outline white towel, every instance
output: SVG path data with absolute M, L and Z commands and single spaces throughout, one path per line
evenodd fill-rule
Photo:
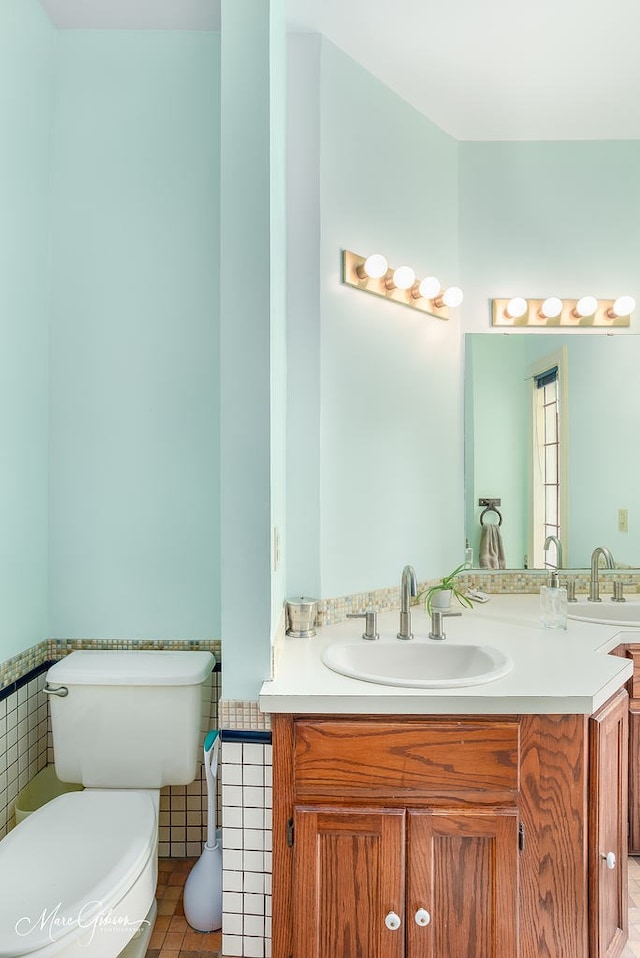
M 486 523 L 482 527 L 479 556 L 480 568 L 497 569 L 506 569 L 503 543 L 501 533 L 498 525 Z

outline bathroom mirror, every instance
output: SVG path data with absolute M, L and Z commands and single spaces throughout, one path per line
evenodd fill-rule
M 640 337 L 632 334 L 559 333 L 466 334 L 465 339 L 465 531 L 474 551 L 474 567 L 479 567 L 481 497 L 499 498 L 506 568 L 541 567 L 539 542 L 534 550 L 532 526 L 534 457 L 534 369 L 552 368 L 560 357 L 562 382 L 559 403 L 565 423 L 564 436 L 560 430 L 560 455 L 565 457 L 563 549 L 564 568 L 588 568 L 593 547 L 603 544 L 611 549 L 617 564 L 633 567 L 640 566 L 640 392 L 637 381 L 640 370 Z M 497 515 L 488 513 L 483 521 L 496 521 Z

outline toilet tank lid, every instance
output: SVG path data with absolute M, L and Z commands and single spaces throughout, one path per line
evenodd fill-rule
M 180 650 L 75 650 L 54 665 L 47 671 L 47 682 L 52 684 L 113 685 L 188 685 L 199 684 L 205 680 L 215 665 L 215 657 L 211 652 Z

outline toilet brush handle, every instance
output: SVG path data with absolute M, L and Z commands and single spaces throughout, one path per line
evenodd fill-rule
M 207 785 L 207 847 L 212 848 L 216 843 L 216 815 L 217 793 L 216 787 L 220 739 L 219 733 L 215 732 L 215 740 L 211 741 L 211 732 L 205 741 L 204 762 Z M 205 747 L 209 744 L 209 748 Z

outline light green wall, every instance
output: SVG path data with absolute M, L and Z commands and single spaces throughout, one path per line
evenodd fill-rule
M 284 184 L 284 8 L 282 0 L 222 0 L 221 115 L 221 305 L 220 322 L 221 366 L 221 432 L 220 436 L 222 633 L 224 649 L 224 698 L 255 699 L 271 668 L 271 637 L 283 611 L 283 566 L 276 570 L 273 553 L 274 529 L 284 525 L 284 365 L 285 291 Z
M 288 402 L 298 406 L 298 423 L 308 422 L 312 434 L 318 436 L 319 486 L 311 486 L 311 503 L 320 507 L 301 527 L 305 532 L 296 538 L 293 515 L 289 514 L 289 591 L 332 596 L 395 585 L 405 564 L 413 563 L 420 579 L 443 574 L 463 556 L 461 349 L 458 318 L 444 322 L 341 285 L 341 249 L 384 252 L 394 266 L 408 261 L 421 276 L 433 271 L 448 285 L 458 282 L 458 145 L 329 42 L 322 39 L 318 57 L 296 58 L 302 77 L 292 77 L 290 89 L 308 97 L 311 82 L 316 76 L 320 94 L 308 104 L 316 113 L 319 166 L 308 173 L 308 187 L 319 189 L 319 227 L 312 218 L 311 229 L 319 231 L 319 292 L 312 272 L 309 276 L 308 205 L 289 205 L 290 277 L 296 277 L 296 304 L 304 313 L 290 316 L 290 325 L 300 323 L 309 335 L 290 340 L 289 368 L 310 369 L 308 381 Z M 308 119 L 289 134 L 301 137 L 290 175 L 308 158 L 305 137 L 312 122 Z M 306 565 L 310 577 L 316 570 L 319 580 L 303 582 L 295 573 L 299 557 L 311 552 L 320 558 Z M 300 455 L 295 434 L 289 436 L 289 461 Z M 301 510 L 302 491 L 288 488 Z M 308 279 L 307 302 L 301 294 L 302 278 Z
M 6 0 L 0 12 L 2 159 L 3 208 L 15 211 L 0 224 L 3 290 L 5 416 L 0 415 L 1 445 L 8 463 L 2 478 L 2 658 L 49 635 L 191 637 L 220 634 L 218 400 L 219 38 L 208 34 L 53 32 L 35 0 Z M 259 629 L 238 635 L 230 694 L 251 697 L 268 667 L 270 635 L 284 590 L 285 567 L 272 574 L 273 523 L 285 537 L 287 590 L 329 596 L 394 585 L 405 562 L 413 562 L 420 578 L 434 577 L 459 561 L 463 550 L 461 330 L 489 330 L 489 298 L 511 294 L 640 293 L 633 285 L 640 252 L 640 143 L 461 143 L 452 140 L 324 39 L 293 39 L 289 140 L 288 437 L 286 524 L 283 463 L 284 369 L 282 317 L 282 207 L 273 173 L 282 169 L 282 100 L 276 97 L 257 120 L 272 158 L 255 184 L 257 207 L 268 207 L 269 309 L 275 320 L 265 332 L 260 388 L 268 406 L 266 437 L 259 418 L 247 421 L 246 443 L 266 449 L 262 472 L 248 473 L 237 502 L 262 500 L 260 531 L 245 516 L 245 554 L 258 550 L 266 610 Z M 339 282 L 341 249 L 385 252 L 394 266 L 403 261 L 465 288 L 465 305 L 446 323 L 354 291 Z M 47 494 L 49 469 L 51 617 L 47 626 Z M 239 329 L 224 358 L 259 342 Z M 232 433 L 238 409 L 226 408 L 222 420 Z M 282 91 L 281 56 L 269 78 Z M 604 403 L 598 406 L 598 429 L 607 429 Z M 51 314 L 50 378 L 47 319 Z
M 522 568 L 528 548 L 528 513 L 530 497 L 527 469 L 528 464 L 529 422 L 531 414 L 530 385 L 526 378 L 526 371 L 529 360 L 526 348 L 528 337 L 505 337 L 476 336 L 466 338 L 466 388 L 473 390 L 473 405 L 466 423 L 466 448 L 470 460 L 467 475 L 467 534 L 474 551 L 474 565 L 479 566 L 481 530 L 479 519 L 483 509 L 478 503 L 479 498 L 501 498 L 500 512 L 504 516 L 501 530 L 507 567 Z M 496 522 L 496 516 L 490 513 L 483 521 Z
M 36 0 L 4 0 L 0 6 L 0 129 L 3 135 L 0 156 L 0 316 L 1 341 L 0 364 L 0 662 L 47 637 L 47 503 L 48 289 L 49 285 L 48 260 L 49 154 L 53 99 L 53 30 Z
M 204 33 L 63 31 L 57 33 L 56 114 L 53 162 L 51 333 L 50 511 L 51 636 L 212 638 L 219 635 L 218 420 L 219 36 Z

